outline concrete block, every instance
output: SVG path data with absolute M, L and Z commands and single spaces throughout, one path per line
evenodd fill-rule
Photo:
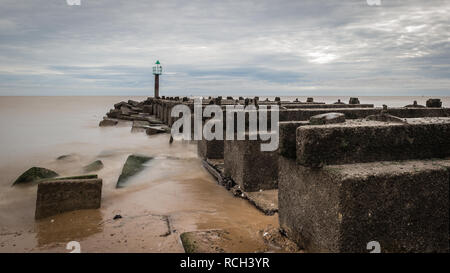
M 405 119 L 406 123 L 389 123 L 373 121 L 347 121 L 346 123 L 314 126 L 302 126 L 297 129 L 297 162 L 302 165 L 312 167 L 319 167 L 325 164 L 345 164 L 349 163 L 415 159 L 436 158 L 442 158 L 450 156 L 450 119 L 444 118 L 435 120 L 419 119 Z
M 279 153 L 283 156 L 291 158 L 296 158 L 296 132 L 298 127 L 302 126 L 309 125 L 309 121 L 286 121 L 284 122 L 279 122 Z
M 223 159 L 224 157 L 224 141 L 222 140 L 213 140 L 209 141 L 204 139 L 202 140 L 197 141 L 197 152 L 199 157 L 203 159 Z
M 38 219 L 47 217 L 69 211 L 84 209 L 95 209 L 100 208 L 101 203 L 102 181 L 101 179 L 74 179 L 72 180 L 66 180 L 48 181 L 42 182 L 38 185 L 35 218 Z
M 449 252 L 449 172 L 450 160 L 436 160 L 364 163 L 328 166 L 322 169 L 314 169 L 301 166 L 291 159 L 280 157 L 279 168 L 279 217 L 280 227 L 287 233 L 288 237 L 310 252 L 369 252 L 366 248 L 368 242 L 375 241 L 380 243 L 382 252 Z
M 231 177 L 235 183 L 239 185 L 242 190 L 247 192 L 263 190 L 276 189 L 278 186 L 278 150 L 270 152 L 261 152 L 261 140 L 234 140 L 236 141 L 224 140 L 224 169 L 225 175 Z

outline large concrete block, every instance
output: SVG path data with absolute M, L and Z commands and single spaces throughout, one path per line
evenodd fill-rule
M 347 121 L 346 123 L 314 126 L 302 126 L 297 129 L 297 162 L 302 165 L 312 167 L 319 167 L 325 164 L 343 164 L 361 162 L 434 158 L 441 158 L 450 156 L 450 118 L 440 119 L 406 119 L 406 123 L 391 123 L 372 121 Z
M 72 180 L 45 181 L 38 184 L 35 218 L 38 219 L 43 218 L 69 211 L 84 209 L 95 209 L 100 208 L 101 203 L 102 181 L 101 179 L 76 179 Z
M 279 219 L 281 228 L 285 230 L 288 236 L 309 252 L 369 252 L 366 248 L 368 242 L 375 241 L 380 243 L 382 252 L 449 252 L 449 172 L 450 160 L 389 162 L 365 163 L 328 166 L 322 169 L 314 169 L 300 166 L 292 159 L 280 157 L 279 168 Z
M 279 153 L 283 156 L 290 158 L 296 158 L 296 132 L 298 127 L 302 126 L 309 125 L 309 121 L 286 121 L 284 122 L 279 122 Z
M 203 159 L 223 159 L 224 157 L 224 141 L 222 140 L 213 140 L 209 141 L 204 139 L 202 140 L 197 141 L 197 148 L 198 156 Z
M 249 192 L 254 191 L 274 189 L 278 188 L 278 150 L 267 152 L 261 151 L 261 140 L 237 140 L 233 141 L 227 140 L 224 143 L 224 169 L 225 175 L 230 177 L 240 186 L 242 190 Z

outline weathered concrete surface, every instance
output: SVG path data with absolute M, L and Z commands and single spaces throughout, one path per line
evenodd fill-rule
M 110 126 L 114 126 L 118 124 L 118 121 L 114 119 L 108 118 L 104 118 L 101 122 L 100 120 L 99 126 L 101 127 Z
M 331 112 L 329 113 L 321 114 L 313 116 L 310 119 L 310 124 L 313 125 L 333 124 L 340 123 L 344 123 L 345 121 L 345 116 L 343 113 L 339 113 Z
M 296 242 L 308 252 L 369 252 L 366 248 L 368 241 L 379 241 L 382 252 L 445 252 L 449 250 L 449 172 L 450 160 L 435 160 L 367 163 L 328 166 L 322 169 L 313 169 L 301 166 L 291 159 L 280 157 L 279 196 L 279 215 L 280 227 Z
M 197 152 L 199 157 L 203 159 L 223 159 L 224 157 L 224 141 L 222 140 L 213 140 L 209 141 L 204 139 L 202 140 L 197 141 Z
M 230 177 L 240 186 L 242 190 L 247 192 L 263 190 L 277 189 L 278 165 L 274 163 L 277 162 L 278 154 L 278 150 L 270 152 L 261 152 L 261 140 L 237 140 L 233 141 L 227 140 L 224 143 L 224 163 L 225 175 Z
M 450 156 L 450 119 L 445 118 L 436 120 L 418 119 L 406 119 L 407 124 L 378 122 L 374 121 L 348 121 L 343 124 L 335 124 L 315 126 L 302 126 L 297 129 L 297 162 L 302 165 L 312 167 L 319 167 L 325 164 L 345 164 L 349 163 L 415 159 L 432 158 L 442 158 Z
M 145 132 L 148 127 L 149 129 L 150 123 L 150 122 L 146 120 L 134 120 L 132 124 L 131 132 Z
M 306 108 L 313 109 L 318 108 L 322 109 L 343 108 L 372 108 L 375 106 L 372 104 L 354 104 L 336 103 L 332 104 L 310 103 L 300 103 L 298 104 L 282 104 L 282 106 L 288 109 L 299 109 Z
M 426 107 L 442 107 L 442 103 L 440 99 L 428 99 L 426 102 Z
M 185 232 L 180 235 L 181 242 L 186 253 L 235 253 L 239 252 L 254 253 L 272 252 L 283 253 L 302 252 L 298 248 L 295 243 L 291 241 L 280 233 L 279 230 L 271 226 L 270 225 L 267 229 L 261 230 L 256 234 L 248 234 L 237 231 L 235 228 L 229 228 L 221 230 L 214 229 L 212 230 L 204 230 Z
M 103 168 L 104 166 L 102 161 L 101 160 L 97 160 L 83 167 L 83 171 L 86 172 L 90 172 L 97 171 Z
M 260 210 L 267 215 L 272 215 L 277 212 L 278 212 L 278 192 L 277 188 L 272 190 L 268 190 L 255 192 L 244 192 L 245 197 Z
M 64 212 L 83 209 L 95 209 L 100 208 L 101 203 L 102 181 L 101 179 L 77 179 L 73 180 L 46 181 L 38 184 L 35 218 L 40 219 Z
M 116 188 L 120 188 L 125 186 L 125 182 L 132 176 L 138 173 L 144 169 L 145 168 L 144 164 L 149 161 L 153 159 L 152 157 L 143 156 L 139 155 L 129 155 L 123 167 L 122 172 L 120 175 L 116 185 Z
M 296 158 L 296 132 L 298 127 L 306 125 L 309 125 L 309 121 L 286 121 L 284 122 L 279 122 L 279 153 L 283 156 L 291 158 Z
M 51 170 L 45 168 L 37 167 L 32 167 L 25 172 L 17 178 L 13 184 L 14 185 L 20 184 L 24 184 L 38 181 L 43 179 L 57 177 L 58 175 L 57 173 Z
M 171 131 L 167 129 L 169 128 L 161 127 L 149 126 L 145 131 L 147 135 L 153 135 L 163 133 L 167 133 Z

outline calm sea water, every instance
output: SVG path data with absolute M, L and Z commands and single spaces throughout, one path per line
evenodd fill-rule
M 0 212 L 0 251 L 38 251 L 42 250 L 65 251 L 63 243 L 69 240 L 80 240 L 89 251 L 182 251 L 177 238 L 149 237 L 142 247 L 138 242 L 112 245 L 110 239 L 108 222 L 117 212 L 126 215 L 146 215 L 146 213 L 170 215 L 178 231 L 228 227 L 246 238 L 248 247 L 257 245 L 257 231 L 269 224 L 277 226 L 277 217 L 264 216 L 245 201 L 232 197 L 230 193 L 218 185 L 202 167 L 196 153 L 195 145 L 184 143 L 168 144 L 168 135 L 147 136 L 143 133 L 130 133 L 130 123 L 125 123 L 117 127 L 99 128 L 98 123 L 113 104 L 123 100 L 143 100 L 145 97 L 0 97 Z M 70 233 L 65 232 L 74 219 L 61 216 L 53 217 L 60 225 L 45 221 L 38 223 L 34 222 L 34 213 L 36 197 L 36 186 L 24 187 L 10 187 L 14 180 L 23 172 L 33 166 L 47 167 L 63 175 L 79 175 L 82 166 L 100 158 L 106 166 L 97 173 L 103 180 L 102 209 L 81 219 L 87 219 Z M 143 172 L 132 179 L 127 188 L 116 190 L 115 185 L 127 156 L 133 153 L 145 154 L 155 158 Z M 361 103 L 372 103 L 376 106 L 386 105 L 396 107 L 410 104 L 415 100 L 424 105 L 428 97 L 359 97 Z M 331 103 L 340 100 L 347 102 L 349 97 L 314 97 L 315 101 Z M 55 160 L 58 156 L 72 154 L 71 160 Z M 450 97 L 441 97 L 445 106 L 450 106 Z M 134 234 L 139 225 L 128 230 Z M 283 100 L 293 100 L 297 97 L 284 97 Z M 298 97 L 302 102 L 307 97 Z M 82 218 L 78 215 L 77 222 Z

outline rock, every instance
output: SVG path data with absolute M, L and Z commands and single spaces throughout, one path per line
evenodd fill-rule
M 344 123 L 345 121 L 345 115 L 342 113 L 324 113 L 326 114 L 321 114 L 313 116 L 310 119 L 310 124 L 313 125 L 333 124 L 338 123 Z
M 341 101 L 339 98 L 338 101 L 333 104 L 346 104 L 342 102 Z
M 143 112 L 143 109 L 140 107 L 133 107 L 135 106 L 131 107 L 131 110 L 137 113 Z
M 426 106 L 420 105 L 419 106 L 417 102 L 415 99 L 412 105 L 407 105 L 404 107 L 409 108 L 423 108 Z
M 189 101 L 188 97 L 184 97 L 183 96 L 182 101 L 185 102 Z
M 58 157 L 57 156 L 57 160 L 68 160 L 73 158 L 75 156 L 72 154 L 65 154 L 67 155 L 62 155 Z
M 128 100 L 128 104 L 135 107 L 139 105 L 139 102 L 132 100 Z
M 233 100 L 235 99 L 231 96 L 227 96 L 227 100 Z
M 114 220 L 120 219 L 123 217 L 120 215 L 115 215 L 113 219 Z
M 73 180 L 44 181 L 38 185 L 36 205 L 35 218 L 39 219 L 47 217 L 69 211 L 84 209 L 96 209 L 100 207 L 101 201 L 102 179 L 75 179 Z
M 315 100 L 311 97 L 307 98 L 306 102 L 309 103 L 313 103 L 314 101 Z
M 149 105 L 145 105 L 144 107 L 143 105 L 143 113 L 147 113 L 152 114 L 153 110 L 153 106 Z
M 104 166 L 101 160 L 97 160 L 83 167 L 83 171 L 86 172 L 90 172 L 97 171 L 103 168 Z
M 146 129 L 146 134 L 149 135 L 153 135 L 162 133 L 166 133 L 167 131 L 161 128 L 157 127 L 150 127 Z
M 442 107 L 442 103 L 440 99 L 428 99 L 426 102 L 426 107 L 442 108 L 440 107 Z
M 275 101 L 278 102 L 282 101 L 281 100 L 280 97 L 275 97 Z
M 144 169 L 145 167 L 143 164 L 154 158 L 145 156 L 137 155 L 130 155 L 127 159 L 122 170 L 122 172 L 117 182 L 116 187 L 117 188 L 123 187 L 125 182 L 132 176 L 138 173 Z
M 349 104 L 360 104 L 360 103 L 359 99 L 355 97 L 351 97 L 349 100 Z
M 119 116 L 121 113 L 122 112 L 118 109 L 111 109 L 109 113 L 108 111 L 107 115 L 106 113 L 107 117 L 112 118 L 119 118 Z
M 118 124 L 118 122 L 119 121 L 108 118 L 104 118 L 101 122 L 100 120 L 99 126 L 101 127 L 114 126 Z
M 121 109 L 122 105 L 123 106 L 130 108 L 131 106 L 127 103 L 123 101 L 115 104 L 114 103 L 114 108 L 117 109 Z
M 33 182 L 44 179 L 49 178 L 53 178 L 59 176 L 57 173 L 51 170 L 45 168 L 37 167 L 32 167 L 25 172 L 20 176 L 16 180 L 13 184 L 14 185 L 19 184 L 23 184 Z
M 218 97 L 214 99 L 214 104 L 219 105 L 221 105 L 222 97 Z
M 133 123 L 131 130 L 131 132 L 145 132 L 148 127 L 149 129 L 150 123 L 151 122 L 144 120 L 134 120 Z

